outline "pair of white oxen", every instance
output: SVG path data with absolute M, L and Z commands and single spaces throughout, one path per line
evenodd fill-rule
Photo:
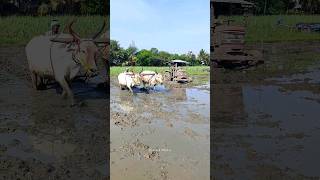
M 120 73 L 118 76 L 118 81 L 121 89 L 127 88 L 128 89 L 133 93 L 132 87 L 136 86 L 140 86 L 142 84 L 144 88 L 148 85 L 148 87 L 153 87 L 159 84 L 163 84 L 164 79 L 162 75 L 162 74 L 152 71 L 143 71 L 139 73 L 130 72 L 126 71 L 127 72 Z
M 62 33 L 54 37 L 41 35 L 33 38 L 26 46 L 26 51 L 27 59 L 32 80 L 32 84 L 35 89 L 39 89 L 40 85 L 47 79 L 54 79 L 60 84 L 63 89 L 63 97 L 69 97 L 71 101 L 71 105 L 75 105 L 74 97 L 69 85 L 72 80 L 79 74 L 81 68 L 85 69 L 85 74 L 89 77 L 97 74 L 97 69 L 96 60 L 100 52 L 99 47 L 106 48 L 109 43 L 109 40 L 106 34 L 100 36 L 105 27 L 105 22 L 99 31 L 90 39 L 82 39 L 72 28 L 72 24 L 76 21 L 72 21 L 68 26 L 69 34 Z

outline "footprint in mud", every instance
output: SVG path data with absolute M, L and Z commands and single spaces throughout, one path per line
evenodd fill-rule
M 152 149 L 147 145 L 143 144 L 139 139 L 136 139 L 134 142 L 125 144 L 124 146 L 120 147 L 120 151 L 124 152 L 126 157 L 137 157 L 140 159 L 152 160 L 156 160 L 160 158 L 159 152 L 156 151 Z
M 199 134 L 194 131 L 190 128 L 185 128 L 184 134 L 185 134 L 193 139 L 196 139 L 196 137 L 201 136 Z
M 133 127 L 137 126 L 137 119 L 133 116 L 123 113 L 117 113 L 119 112 L 112 114 L 112 118 L 111 118 L 115 125 L 122 127 Z
M 153 160 L 158 159 L 159 159 L 159 153 L 155 151 L 150 150 L 144 154 L 144 158 L 147 159 Z

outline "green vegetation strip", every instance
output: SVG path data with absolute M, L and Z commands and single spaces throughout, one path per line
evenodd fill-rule
M 301 32 L 295 29 L 284 26 L 277 26 L 277 20 L 281 18 L 283 23 L 284 24 L 290 26 L 294 26 L 298 23 L 320 23 L 320 15 L 273 15 L 269 16 L 248 16 L 248 23 L 245 41 L 250 42 L 270 42 L 293 41 L 311 41 L 320 40 L 320 33 L 314 32 Z M 235 20 L 235 23 L 239 24 L 243 24 L 243 16 L 236 16 L 228 17 L 222 16 L 221 19 L 230 19 Z
M 120 66 L 115 66 L 110 68 L 110 75 L 112 76 L 116 76 L 126 70 L 126 68 L 129 68 L 129 70 L 133 70 L 133 71 L 138 73 L 139 72 L 143 69 L 143 70 L 147 70 L 156 71 L 159 73 L 160 73 L 164 74 L 166 70 L 169 70 L 169 67 L 164 67 L 146 66 L 136 66 L 128 67 L 124 66 L 118 67 Z M 187 74 L 191 76 L 198 75 L 209 75 L 210 66 L 186 66 L 184 67 L 183 67 L 186 71 Z
M 0 22 L 1 26 L 0 33 L 0 45 L 13 45 L 11 44 L 20 45 L 25 44 L 35 36 L 43 34 L 50 30 L 50 26 L 51 20 L 55 17 L 47 16 L 40 17 L 24 16 L 10 16 L 8 17 L 0 17 Z M 72 19 L 76 18 L 77 22 L 73 26 L 75 31 L 83 38 L 89 37 L 99 30 L 104 20 L 108 23 L 108 17 L 98 16 L 59 16 L 54 18 L 59 19 L 61 26 L 61 30 L 63 30 L 66 24 L 72 20 Z

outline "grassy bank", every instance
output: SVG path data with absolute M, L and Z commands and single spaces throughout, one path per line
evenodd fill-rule
M 166 70 L 169 70 L 169 67 L 155 67 L 151 66 L 147 67 L 148 66 L 142 67 L 142 66 L 124 67 L 115 66 L 110 68 L 110 75 L 112 76 L 116 76 L 120 73 L 125 71 L 127 67 L 135 72 L 140 72 L 142 69 L 143 67 L 143 70 L 149 70 L 156 71 L 160 73 L 165 73 Z M 208 75 L 209 77 L 209 71 L 210 67 L 208 66 L 187 66 L 183 68 L 186 70 L 187 74 L 191 76 L 198 75 Z
M 33 37 L 38 35 L 43 34 L 49 30 L 51 21 L 53 17 L 49 16 L 40 17 L 22 16 L 10 16 L 8 17 L 0 17 L 0 22 L 1 26 L 0 33 L 0 45 L 9 45 L 14 44 L 18 45 L 25 44 Z M 97 31 L 98 31 L 102 24 L 103 20 L 107 20 L 107 17 L 99 16 L 80 16 L 76 17 L 77 21 L 74 25 L 75 31 L 79 33 L 83 37 L 89 37 Z M 61 25 L 61 31 L 65 26 L 66 24 L 72 20 L 75 16 L 59 16 L 54 18 L 56 18 L 60 21 Z
M 320 33 L 315 33 L 301 32 L 285 27 L 276 25 L 279 18 L 283 18 L 283 23 L 290 26 L 294 26 L 298 23 L 304 22 L 305 23 L 320 23 L 320 15 L 274 15 L 272 16 L 249 16 L 248 20 L 248 24 L 246 38 L 246 42 L 270 42 L 293 41 L 301 41 L 320 40 Z M 236 23 L 243 23 L 243 16 L 234 16 L 232 17 L 220 17 L 223 19 L 227 19 L 229 18 L 235 20 Z

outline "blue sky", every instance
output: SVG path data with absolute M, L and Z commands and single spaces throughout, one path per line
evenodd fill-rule
M 210 36 L 210 9 L 209 0 L 111 0 L 110 5 L 111 10 L 110 21 L 110 29 L 111 39 L 119 41 L 120 45 L 126 48 L 134 41 L 135 45 L 140 49 L 149 49 L 153 47 L 172 53 L 186 53 L 191 50 L 197 55 L 201 48 L 209 52 Z

